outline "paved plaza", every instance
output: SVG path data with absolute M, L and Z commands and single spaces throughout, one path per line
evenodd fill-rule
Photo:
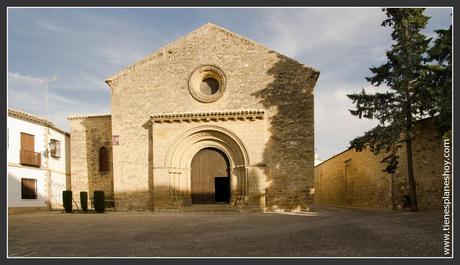
M 258 213 L 209 213 L 197 212 L 175 213 L 154 213 L 108 212 L 104 214 L 48 212 L 8 215 L 8 253 L 10 257 L 38 256 L 93 257 L 107 256 L 176 257 L 269 257 L 273 256 L 288 257 L 385 256 L 442 256 L 442 218 L 441 211 L 418 212 L 414 213 L 327 207 L 315 207 L 315 212 L 298 214 Z

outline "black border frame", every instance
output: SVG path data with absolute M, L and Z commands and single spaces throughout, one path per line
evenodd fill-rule
M 45 0 L 41 1 L 27 0 L 7 0 L 1 3 L 1 35 L 0 48 L 2 52 L 0 57 L 4 63 L 0 64 L 1 69 L 0 80 L 2 85 L 0 97 L 2 107 L 0 117 L 2 126 L 6 127 L 7 109 L 7 83 L 6 60 L 7 54 L 6 43 L 7 7 L 14 7 L 132 7 L 201 7 L 205 6 L 222 7 L 250 7 L 267 6 L 280 7 L 284 6 L 297 7 L 389 7 L 430 7 L 441 6 L 454 8 L 454 34 L 459 15 L 456 11 L 456 4 L 454 0 L 378 0 L 350 0 L 346 1 L 340 0 L 317 0 L 313 1 L 289 0 L 282 1 L 276 0 L 237 0 L 224 2 L 208 1 L 162 0 L 153 1 L 143 0 L 114 0 L 110 1 L 104 0 Z M 215 262 L 233 264 L 242 264 L 246 263 L 257 264 L 266 263 L 279 264 L 330 263 L 343 263 L 364 264 L 369 262 L 387 264 L 394 263 L 415 264 L 428 264 L 432 263 L 441 264 L 453 263 L 456 258 L 450 259 L 418 259 L 413 258 L 405 259 L 399 258 L 363 259 L 348 258 L 344 259 L 309 259 L 263 258 L 239 259 L 233 258 L 217 259 L 198 259 L 194 258 L 184 259 L 180 258 L 160 259 L 135 259 L 119 258 L 115 259 L 93 258 L 63 259 L 59 258 L 7 259 L 6 246 L 7 241 L 6 234 L 6 221 L 8 217 L 6 213 L 6 185 L 7 167 L 1 167 L 0 200 L 1 215 L 0 222 L 2 227 L 0 245 L 2 264 L 34 263 L 39 264 L 59 264 L 63 262 L 70 264 L 84 262 L 106 264 L 124 264 L 128 262 L 150 264 L 154 263 L 183 264 L 200 264 L 204 262 Z M 0 133 L 4 140 L 0 141 L 1 157 L 5 164 L 7 163 L 6 130 L 2 129 Z M 460 42 L 454 40 L 454 77 L 458 71 L 458 56 L 455 51 Z M 459 117 L 454 114 L 453 121 L 453 137 L 457 136 L 456 124 Z M 454 88 L 453 103 L 459 100 Z M 453 154 L 458 155 L 455 147 L 456 143 L 454 139 Z M 454 256 L 458 246 L 454 242 Z M 456 237 L 459 232 L 454 229 Z M 459 190 L 454 185 L 454 191 Z M 454 206 L 454 211 L 459 207 Z M 454 228 L 456 223 L 454 219 Z

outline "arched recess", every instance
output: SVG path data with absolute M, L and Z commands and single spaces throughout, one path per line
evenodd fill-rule
M 190 187 L 191 169 L 192 158 L 201 150 L 207 148 L 214 148 L 223 152 L 229 160 L 230 167 L 231 187 L 231 202 L 235 203 L 245 199 L 248 195 L 248 173 L 247 165 L 249 165 L 249 158 L 247 150 L 241 140 L 232 132 L 224 128 L 216 126 L 209 125 L 196 127 L 186 132 L 179 137 L 169 149 L 166 155 L 165 164 L 168 170 L 170 181 L 170 196 L 180 197 L 185 201 L 191 201 Z
M 99 148 L 99 172 L 105 172 L 109 170 L 109 159 L 107 147 L 103 146 Z

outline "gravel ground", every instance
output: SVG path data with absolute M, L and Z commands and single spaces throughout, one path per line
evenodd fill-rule
M 303 256 L 340 257 L 360 256 L 381 257 L 410 256 L 442 256 L 442 218 L 441 211 L 433 211 L 412 213 L 328 207 L 316 207 L 315 212 L 300 214 L 254 213 L 128 213 L 110 212 L 103 214 L 66 214 L 58 212 L 46 212 L 12 215 L 8 216 L 8 253 L 10 257 L 38 256 L 43 257 L 94 257 L 107 256 L 188 257 L 262 257 L 276 256 L 281 257 Z

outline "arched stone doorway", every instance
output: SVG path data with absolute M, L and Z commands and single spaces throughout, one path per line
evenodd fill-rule
M 218 189 L 225 185 L 223 182 L 228 182 L 229 188 L 229 194 L 225 198 L 229 203 L 234 204 L 245 201 L 249 194 L 249 186 L 248 171 L 249 159 L 248 154 L 241 140 L 234 133 L 224 128 L 210 125 L 208 126 L 200 126 L 188 131 L 178 138 L 175 142 L 169 149 L 166 155 L 165 165 L 168 169 L 170 188 L 170 195 L 177 200 L 181 201 L 183 205 L 190 205 L 195 202 L 192 187 L 192 177 L 193 161 L 196 156 L 200 157 L 200 151 L 205 150 L 214 150 L 214 155 L 218 154 L 226 160 L 228 170 L 227 173 L 228 179 L 218 179 Z M 215 199 L 216 177 L 226 177 L 220 175 L 218 170 L 207 177 L 208 182 L 207 190 L 210 194 L 213 186 L 214 190 L 214 202 L 212 202 L 212 195 L 201 199 L 197 199 L 197 203 L 216 203 Z M 218 192 L 219 196 L 225 194 Z M 214 181 L 210 180 L 214 176 Z
M 204 204 L 225 203 L 229 203 L 230 199 L 230 165 L 227 156 L 221 150 L 214 148 L 205 148 L 201 150 L 193 157 L 191 165 L 191 194 L 192 204 Z

